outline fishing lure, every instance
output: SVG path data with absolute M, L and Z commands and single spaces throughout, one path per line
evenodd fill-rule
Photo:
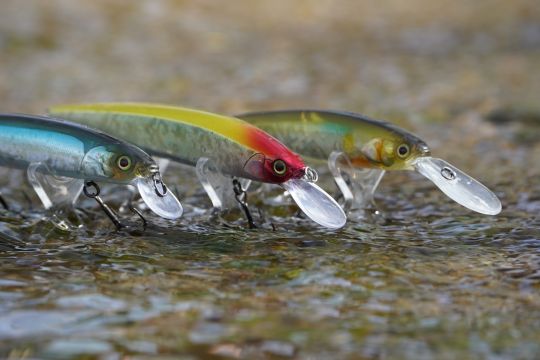
M 431 157 L 428 145 L 416 136 L 390 123 L 374 120 L 359 114 L 346 112 L 309 110 L 282 110 L 284 111 L 254 112 L 236 116 L 268 132 L 305 158 L 314 161 L 327 161 L 338 185 L 346 197 L 351 197 L 350 191 L 338 172 L 336 174 L 336 162 L 345 160 L 354 169 L 372 169 L 367 180 L 372 194 L 386 170 L 415 170 L 429 179 L 448 196 L 465 207 L 483 214 L 496 215 L 501 211 L 501 204 L 497 196 L 478 181 L 441 159 Z
M 51 114 L 100 129 L 137 145 L 154 155 L 197 167 L 202 159 L 209 159 L 220 172 L 229 176 L 243 178 L 265 183 L 278 184 L 287 190 L 301 209 L 314 221 L 329 228 L 340 228 L 346 223 L 346 217 L 340 206 L 325 192 L 315 184 L 316 174 L 313 170 L 307 167 L 301 158 L 273 137 L 252 125 L 235 118 L 184 108 L 153 104 L 129 103 L 99 104 L 54 106 L 48 110 Z M 207 185 L 205 189 L 210 194 Z
M 147 153 L 133 145 L 81 125 L 47 117 L 16 114 L 0 114 L 0 166 L 27 170 L 30 181 L 45 207 L 49 208 L 61 199 L 74 202 L 83 190 L 89 196 L 100 202 L 98 182 L 103 182 L 136 186 L 148 207 L 159 216 L 170 219 L 176 219 L 182 215 L 182 207 L 172 192 L 168 191 L 161 179 L 159 169 L 155 162 Z M 52 189 L 48 193 L 45 188 Z

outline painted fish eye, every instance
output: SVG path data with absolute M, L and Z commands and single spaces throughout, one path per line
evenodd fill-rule
M 117 160 L 117 165 L 120 170 L 126 171 L 130 169 L 131 167 L 132 162 L 130 157 L 125 155 L 121 155 Z
M 409 155 L 410 149 L 408 145 L 406 144 L 401 144 L 397 149 L 397 155 L 401 158 L 405 158 Z
M 287 170 L 287 167 L 284 161 L 279 159 L 273 162 L 273 169 L 274 173 L 281 176 L 285 174 Z

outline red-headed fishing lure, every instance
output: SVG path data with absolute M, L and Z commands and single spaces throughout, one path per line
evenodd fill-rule
M 207 157 L 224 174 L 282 186 L 289 191 L 300 208 L 314 221 L 326 227 L 339 228 L 345 224 L 346 216 L 338 204 L 312 181 L 316 176 L 313 170 L 307 168 L 302 158 L 266 132 L 239 119 L 190 109 L 163 105 L 134 103 L 105 103 L 99 104 L 55 106 L 49 109 L 51 114 L 96 128 L 128 141 L 155 155 L 194 166 L 200 158 Z

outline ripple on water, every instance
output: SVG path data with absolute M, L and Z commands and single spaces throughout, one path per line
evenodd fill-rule
M 44 355 L 48 357 L 59 358 L 70 358 L 79 355 L 99 355 L 114 351 L 113 346 L 108 342 L 92 339 L 77 338 L 75 339 L 67 339 L 55 340 L 48 345 L 45 350 Z
M 444 352 L 450 359 L 472 353 L 482 357 L 529 357 L 539 351 L 540 307 L 538 292 L 540 281 L 540 220 L 535 212 L 538 200 L 532 191 L 513 196 L 505 184 L 505 209 L 497 218 L 478 215 L 456 206 L 428 184 L 403 183 L 390 177 L 376 196 L 380 214 L 356 212 L 349 226 L 335 233 L 313 225 L 309 220 L 295 217 L 295 209 L 270 209 L 269 216 L 277 231 L 268 226 L 255 230 L 246 230 L 244 219 L 220 219 L 195 212 L 176 224 L 149 216 L 150 224 L 145 233 L 115 232 L 99 212 L 84 219 L 95 228 L 67 233 L 54 228 L 37 210 L 28 218 L 2 213 L 0 231 L 24 241 L 25 248 L 0 249 L 0 350 L 18 344 L 30 344 L 36 355 L 51 358 L 103 355 L 118 352 L 152 356 L 162 353 L 186 353 L 247 358 L 272 357 L 295 358 L 348 356 L 411 358 L 432 358 Z
M 79 295 L 67 296 L 59 298 L 56 302 L 58 306 L 65 308 L 92 309 L 90 310 L 101 310 L 105 312 L 113 312 L 127 308 L 126 307 L 126 303 L 124 301 L 111 298 L 104 295 L 98 294 L 88 294 L 86 295 Z
M 57 335 L 67 335 L 75 331 L 81 331 L 86 327 L 79 322 L 96 313 L 88 312 L 48 311 L 22 310 L 15 310 L 0 316 L 0 339 L 20 338 L 24 337 L 28 338 L 38 336 L 43 336 L 47 337 Z

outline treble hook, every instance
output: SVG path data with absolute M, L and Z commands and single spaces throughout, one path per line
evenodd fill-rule
M 4 209 L 9 211 L 9 207 L 7 203 L 3 197 L 1 193 L 0 194 L 0 204 L 2 205 Z
M 139 217 L 142 221 L 143 225 L 143 230 L 146 230 L 147 226 L 147 221 L 139 210 L 134 207 L 130 204 L 129 207 L 130 210 L 139 216 Z
M 101 208 L 113 223 L 118 230 L 125 226 L 119 221 L 118 216 L 114 212 L 108 205 L 104 203 L 100 196 L 100 187 L 93 181 L 86 181 L 83 188 L 84 195 L 95 200 Z M 90 191 L 93 189 L 95 191 Z
M 113 223 L 118 231 L 125 227 L 120 221 L 116 213 L 101 199 L 100 194 L 100 188 L 96 182 L 92 181 L 86 181 L 83 188 L 83 193 L 88 197 L 94 199 L 98 203 L 101 208 Z M 141 219 L 143 223 L 143 228 L 146 229 L 147 221 L 139 211 L 130 205 L 129 207 L 131 211 L 138 215 Z
M 257 227 L 254 222 L 247 203 L 247 194 L 246 190 L 245 190 L 237 179 L 233 179 L 233 189 L 235 194 L 235 198 L 242 208 L 246 216 L 248 221 L 249 227 L 251 229 L 257 228 Z

